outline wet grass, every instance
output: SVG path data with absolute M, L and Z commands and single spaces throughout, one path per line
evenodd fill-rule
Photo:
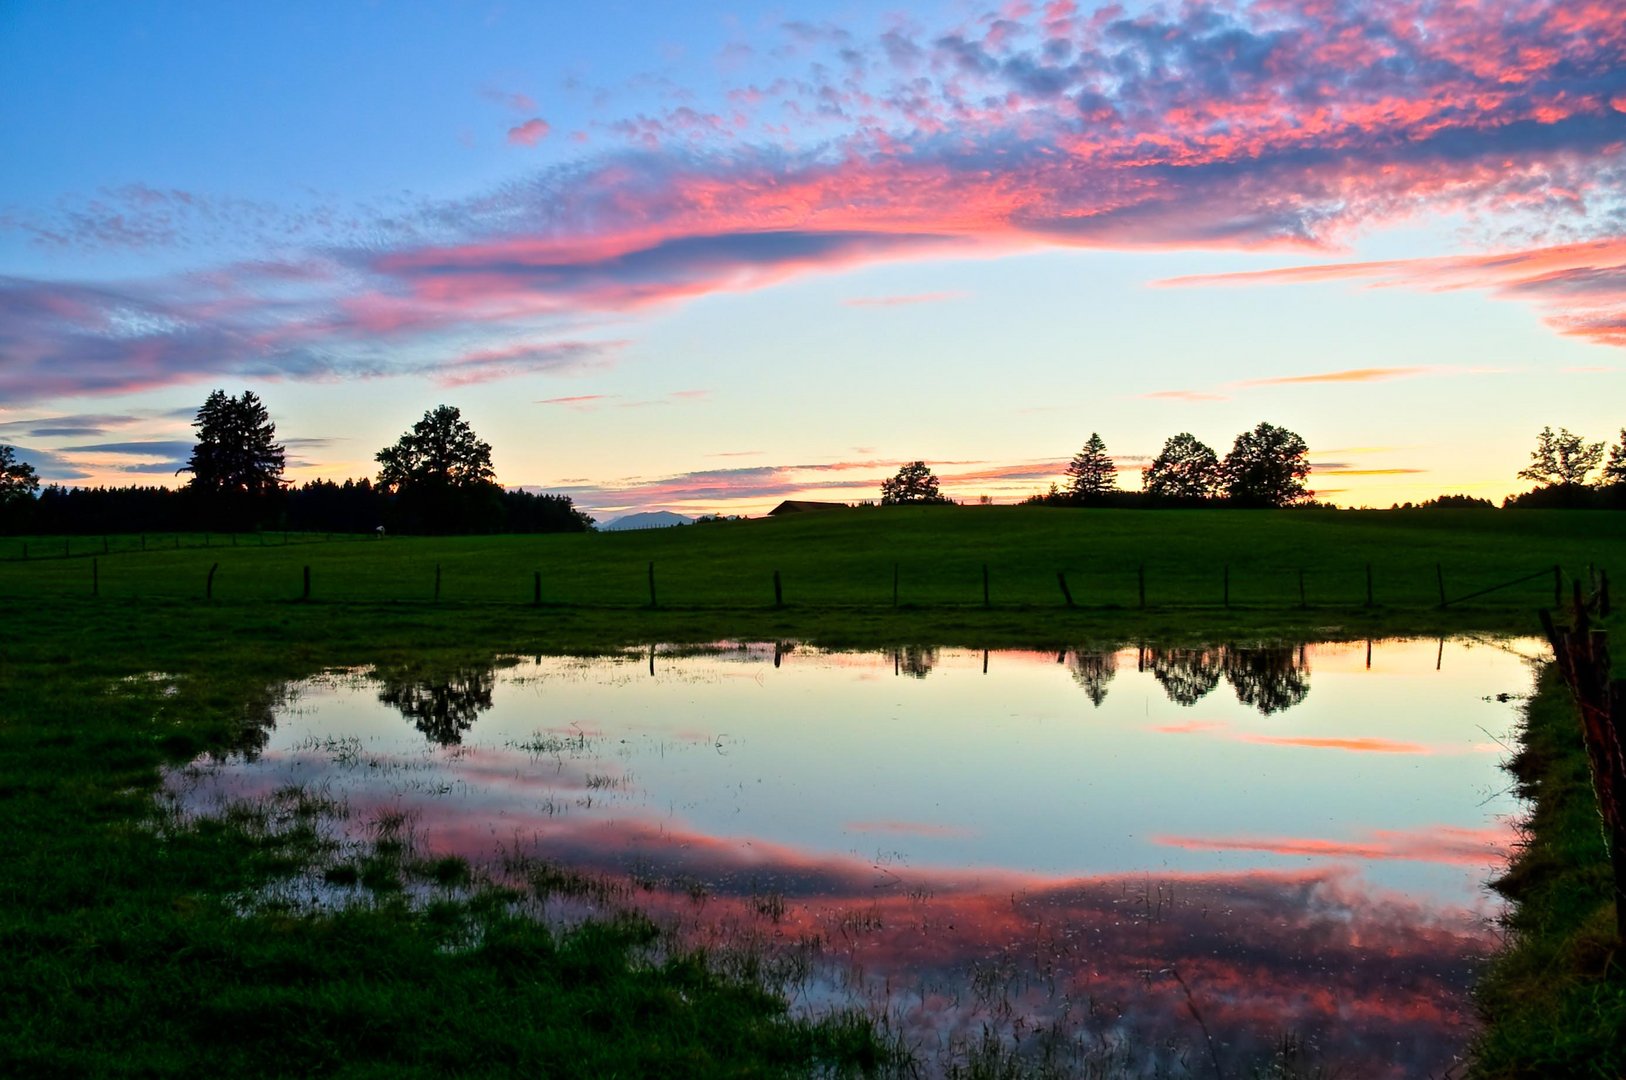
M 1508 916 L 1509 944 L 1482 979 L 1476 995 L 1488 1026 L 1476 1044 L 1474 1075 L 1485 1078 L 1594 1077 L 1603 1080 L 1626 1076 L 1626 956 L 1615 930 L 1609 864 L 1574 706 L 1556 671 L 1549 667 L 1527 707 L 1521 750 L 1510 765 L 1522 795 L 1533 803 L 1524 841 L 1508 872 L 1495 886 L 1515 903 Z
M 672 613 L 701 616 L 714 634 L 742 634 L 734 616 L 751 612 L 756 623 L 794 623 L 808 638 L 863 640 L 901 614 L 951 634 L 962 622 L 968 628 L 1109 625 L 1119 634 L 1196 624 L 1223 630 L 1317 628 L 1331 621 L 1415 634 L 1441 629 L 1528 629 L 1531 610 L 1552 601 L 1555 563 L 1568 581 L 1589 567 L 1626 565 L 1626 518 L 1607 512 L 1428 511 L 1138 512 L 1021 507 L 902 507 L 622 533 L 454 538 L 347 538 L 310 542 L 240 537 L 237 547 L 196 545 L 131 547 L 139 538 L 109 537 L 109 555 L 98 555 L 100 538 L 78 538 L 73 557 L 20 558 L 21 549 L 56 551 L 55 540 L 0 539 L 0 596 L 35 602 L 100 595 L 104 600 L 203 600 L 207 589 L 222 606 L 298 600 L 308 565 L 313 603 L 505 607 L 521 618 L 540 583 L 541 611 L 558 615 L 637 611 L 650 606 L 649 565 L 655 564 L 655 605 Z M 1441 579 L 1449 601 L 1528 575 L 1532 580 L 1439 609 Z M 1077 608 L 1068 611 L 1057 574 L 1064 573 Z M 774 607 L 773 575 L 782 577 L 784 607 Z M 1372 572 L 1372 607 L 1367 607 L 1367 566 Z
M 315 793 L 289 789 L 206 818 L 181 821 L 157 798 L 160 767 L 257 745 L 281 680 L 312 675 L 324 665 L 490 650 L 507 632 L 477 625 L 447 646 L 443 627 L 365 625 L 364 619 L 286 619 L 281 611 L 196 612 L 189 606 L 79 603 L 4 610 L 8 632 L 0 649 L 0 923 L 0 1075 L 419 1075 L 682 1076 L 858 1074 L 880 1067 L 890 1053 L 866 1021 L 844 1014 L 813 1023 L 788 1021 L 782 999 L 715 971 L 703 955 L 671 950 L 648 920 L 615 912 L 565 931 L 535 917 L 536 893 L 484 881 L 468 863 L 419 853 L 408 821 L 380 821 L 364 850 L 336 845 L 323 822 L 342 810 Z M 300 882 L 347 895 L 347 903 L 314 907 Z
M 584 884 L 558 868 L 529 867 L 524 889 L 484 882 L 475 867 L 419 855 L 404 823 L 385 823 L 365 852 L 337 848 L 321 824 L 333 810 L 318 794 L 290 791 L 214 818 L 180 822 L 157 799 L 160 771 L 204 755 L 254 750 L 280 701 L 276 687 L 333 666 L 455 665 L 515 652 L 592 652 L 643 642 L 701 642 L 721 638 L 890 646 L 902 641 L 998 648 L 1137 638 L 1177 640 L 1534 630 L 1532 609 L 1551 600 L 1550 580 L 1438 610 L 1436 563 L 1443 566 L 1454 595 L 1559 564 L 1578 575 L 1589 564 L 1626 564 L 1620 516 L 1577 514 L 1114 514 L 997 507 L 763 521 L 631 534 L 267 544 L 75 542 L 70 557 L 28 558 L 0 546 L 0 1075 L 795 1075 L 864 1072 L 885 1067 L 894 1052 L 885 1032 L 847 1014 L 810 1024 L 787 1021 L 783 1000 L 694 954 L 661 947 L 649 922 L 623 914 L 565 932 L 533 917 L 535 897 L 573 889 L 602 904 Z M 991 1047 L 964 1047 L 965 1075 L 1005 1075 L 1014 1066 Z M 359 901 L 323 911 L 277 883 L 306 880 Z M 1580 1031 L 1589 1023 L 1578 988 L 1569 1010 L 1547 1018 Z M 1079 607 L 1063 607 L 1055 573 L 1066 571 Z M 1364 606 L 1366 562 L 1376 577 L 1376 606 Z M 787 604 L 774 608 L 770 580 L 780 570 Z M 659 606 L 650 606 L 647 563 L 656 562 Z M 533 571 L 543 573 L 543 604 L 532 606 Z M 304 566 L 313 576 L 312 600 L 299 601 Z M 1139 567 L 1146 566 L 1147 607 L 1138 606 Z M 982 605 L 982 565 L 989 566 L 990 605 Z M 204 601 L 207 572 L 215 563 L 214 600 Z M 433 598 L 434 567 L 442 567 L 442 599 Z

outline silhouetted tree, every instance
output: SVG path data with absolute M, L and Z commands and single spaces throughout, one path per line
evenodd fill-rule
M 937 665 L 939 658 L 939 651 L 936 647 L 918 646 L 907 646 L 895 652 L 895 664 L 899 672 L 918 679 L 924 679 Z
M 1107 695 L 1107 685 L 1116 674 L 1116 654 L 1109 651 L 1086 651 L 1074 649 L 1067 657 L 1068 667 L 1075 681 L 1085 692 L 1094 706 L 1099 707 Z
M 376 459 L 380 465 L 379 486 L 399 497 L 401 516 L 397 524 L 427 531 L 483 531 L 497 528 L 501 519 L 500 488 L 495 484 L 490 445 L 480 440 L 456 407 L 442 405 L 430 411 L 392 446 L 378 452 Z
M 1309 685 L 1294 649 L 1289 647 L 1240 648 L 1226 647 L 1224 655 L 1224 673 L 1241 703 L 1254 707 L 1264 716 L 1298 705 L 1308 695 Z
M 1541 485 L 1569 487 L 1584 484 L 1586 475 L 1599 465 L 1603 458 L 1604 442 L 1589 442 L 1563 428 L 1555 435 L 1550 427 L 1544 427 L 1539 435 L 1536 448 L 1531 455 L 1531 464 L 1517 474 L 1519 478 L 1531 480 Z
M 1222 465 L 1225 493 L 1234 505 L 1252 507 L 1283 507 L 1308 499 L 1315 493 L 1307 489 L 1304 480 L 1309 475 L 1308 446 L 1300 436 L 1286 429 L 1262 422 L 1253 430 L 1239 435 Z
M 1068 484 L 1067 491 L 1071 501 L 1082 504 L 1098 503 L 1107 493 L 1117 490 L 1116 469 L 1103 441 L 1098 433 L 1092 433 L 1085 445 L 1072 459 L 1067 469 Z
M 1142 485 L 1148 495 L 1159 501 L 1174 503 L 1200 503 L 1217 496 L 1224 475 L 1215 451 L 1188 433 L 1181 433 L 1166 440 L 1162 450 L 1142 475 Z
M 374 674 L 381 684 L 378 701 L 397 709 L 434 743 L 443 746 L 460 745 L 464 733 L 470 729 L 480 713 L 492 707 L 492 693 L 495 683 L 495 669 L 490 666 L 460 666 L 448 672 L 427 675 L 410 671 L 382 671 Z
M 1601 474 L 1600 483 L 1605 486 L 1609 486 L 1626 484 L 1626 428 L 1621 428 L 1620 441 L 1609 449 L 1608 459 Z
M 197 429 L 196 442 L 188 463 L 176 472 L 191 472 L 187 488 L 201 503 L 205 523 L 227 528 L 242 528 L 265 522 L 276 508 L 270 498 L 281 491 L 285 457 L 284 447 L 276 441 L 276 430 L 262 401 L 250 390 L 235 398 L 218 389 L 212 391 L 197 413 L 192 425 Z
M 31 500 L 40 487 L 35 470 L 29 463 L 18 460 L 15 455 L 15 447 L 0 444 L 0 510 L 14 509 L 19 505 Z
M 1171 702 L 1184 706 L 1192 706 L 1214 690 L 1221 678 L 1222 656 L 1218 650 L 1173 650 L 1153 650 L 1150 670 Z
M 949 503 L 949 499 L 941 495 L 938 480 L 924 461 L 915 461 L 900 467 L 895 477 L 882 481 L 882 505 Z

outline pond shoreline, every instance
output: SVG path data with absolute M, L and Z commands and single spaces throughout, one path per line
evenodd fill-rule
M 229 897 L 309 862 L 308 834 L 270 835 L 249 822 L 180 832 L 155 829 L 152 806 L 160 767 L 231 749 L 250 720 L 249 706 L 268 685 L 338 666 L 535 651 L 597 653 L 637 644 L 715 640 L 721 627 L 737 638 L 807 640 L 835 646 L 930 640 L 979 648 L 1049 641 L 1191 640 L 1220 633 L 1239 641 L 1294 637 L 1280 612 L 1263 613 L 1252 626 L 1235 610 L 1196 620 L 1186 611 L 1129 621 L 1124 612 L 934 611 L 535 611 L 492 605 L 150 602 L 84 598 L 5 604 L 7 619 L 28 629 L 0 646 L 0 837 L 12 874 L 0 903 L 15 962 L 0 977 L 0 991 L 14 1005 L 0 1022 L 0 1065 L 16 1073 L 175 1073 L 228 1066 L 249 1076 L 282 1059 L 289 1023 L 310 1031 L 300 1061 L 316 1069 L 401 1062 L 400 1053 L 443 1063 L 475 1041 L 494 1057 L 459 1063 L 466 1070 L 503 1070 L 516 1062 L 579 1062 L 619 1041 L 623 1070 L 679 1055 L 692 1064 L 678 1074 L 705 1075 L 742 1046 L 766 1072 L 805 1069 L 808 1061 L 845 1062 L 849 1071 L 883 1067 L 891 1050 L 871 1032 L 837 1026 L 819 1033 L 784 1026 L 774 1005 L 680 963 L 630 988 L 627 1008 L 670 1013 L 673 993 L 692 1003 L 672 1014 L 678 1033 L 651 1044 L 616 1035 L 616 1021 L 590 1012 L 563 1044 L 542 1048 L 514 1037 L 537 1013 L 492 1005 L 484 1028 L 441 1011 L 486 979 L 510 989 L 516 971 L 591 970 L 615 986 L 640 948 L 640 930 L 612 927 L 591 944 L 594 959 L 562 957 L 481 900 L 448 902 L 427 913 L 387 907 L 364 917 L 239 919 Z M 1308 612 L 1298 632 L 1350 640 L 1410 633 L 1530 631 L 1512 612 L 1454 611 L 1394 614 L 1328 627 L 1326 612 Z M 448 964 L 440 945 L 478 923 L 506 950 Z M 119 681 L 155 670 L 181 675 L 177 690 Z M 402 1026 L 393 1015 L 438 1015 L 437 1023 Z M 357 1041 L 356 1023 L 377 1023 L 381 1035 Z M 168 1018 L 187 1002 L 199 1007 L 190 1020 Z M 422 962 L 434 978 L 402 975 Z
M 1526 825 L 1527 835 L 1505 875 L 1492 885 L 1513 903 L 1505 921 L 1508 943 L 1483 976 L 1475 996 L 1486 1025 L 1474 1048 L 1473 1077 L 1626 1076 L 1626 957 L 1615 933 L 1609 864 L 1574 703 L 1553 665 L 1545 665 L 1535 696 L 1527 703 L 1519 753 L 1507 766 L 1532 809 Z

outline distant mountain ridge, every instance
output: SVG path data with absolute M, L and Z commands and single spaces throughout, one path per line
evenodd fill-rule
M 597 527 L 602 531 L 619 531 L 669 527 L 694 523 L 695 518 L 686 515 L 664 511 L 641 512 L 623 515 Z

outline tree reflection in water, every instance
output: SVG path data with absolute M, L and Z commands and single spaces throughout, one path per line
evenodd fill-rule
M 1228 645 L 1206 649 L 1142 649 L 1141 667 L 1150 670 L 1170 701 L 1182 706 L 1192 706 L 1214 690 L 1222 677 L 1233 687 L 1239 701 L 1268 716 L 1299 704 L 1309 695 L 1308 666 L 1304 646 L 1249 646 Z M 1099 701 L 1091 690 L 1092 700 Z
M 1150 670 L 1170 701 L 1182 706 L 1193 706 L 1216 687 L 1221 678 L 1222 662 L 1222 651 L 1218 649 L 1172 649 L 1168 650 L 1150 650 Z
M 1303 647 L 1278 646 L 1254 648 L 1240 648 L 1232 646 L 1225 649 L 1224 673 L 1239 701 L 1256 709 L 1266 716 L 1292 707 L 1303 701 L 1310 691 Z
M 1067 665 L 1075 681 L 1082 687 L 1094 706 L 1100 707 L 1107 695 L 1107 685 L 1116 673 L 1116 654 L 1111 651 L 1093 651 L 1075 650 L 1067 655 Z
M 490 665 L 480 666 L 468 665 L 435 672 L 425 672 L 415 669 L 378 670 L 374 675 L 381 685 L 378 695 L 379 701 L 396 709 L 434 743 L 443 746 L 460 745 L 464 732 L 469 730 L 480 713 L 492 708 L 492 693 L 495 682 L 495 668 Z
M 934 647 L 918 646 L 907 646 L 894 652 L 895 674 L 905 674 L 914 678 L 923 679 L 935 668 L 939 659 L 939 649 Z

